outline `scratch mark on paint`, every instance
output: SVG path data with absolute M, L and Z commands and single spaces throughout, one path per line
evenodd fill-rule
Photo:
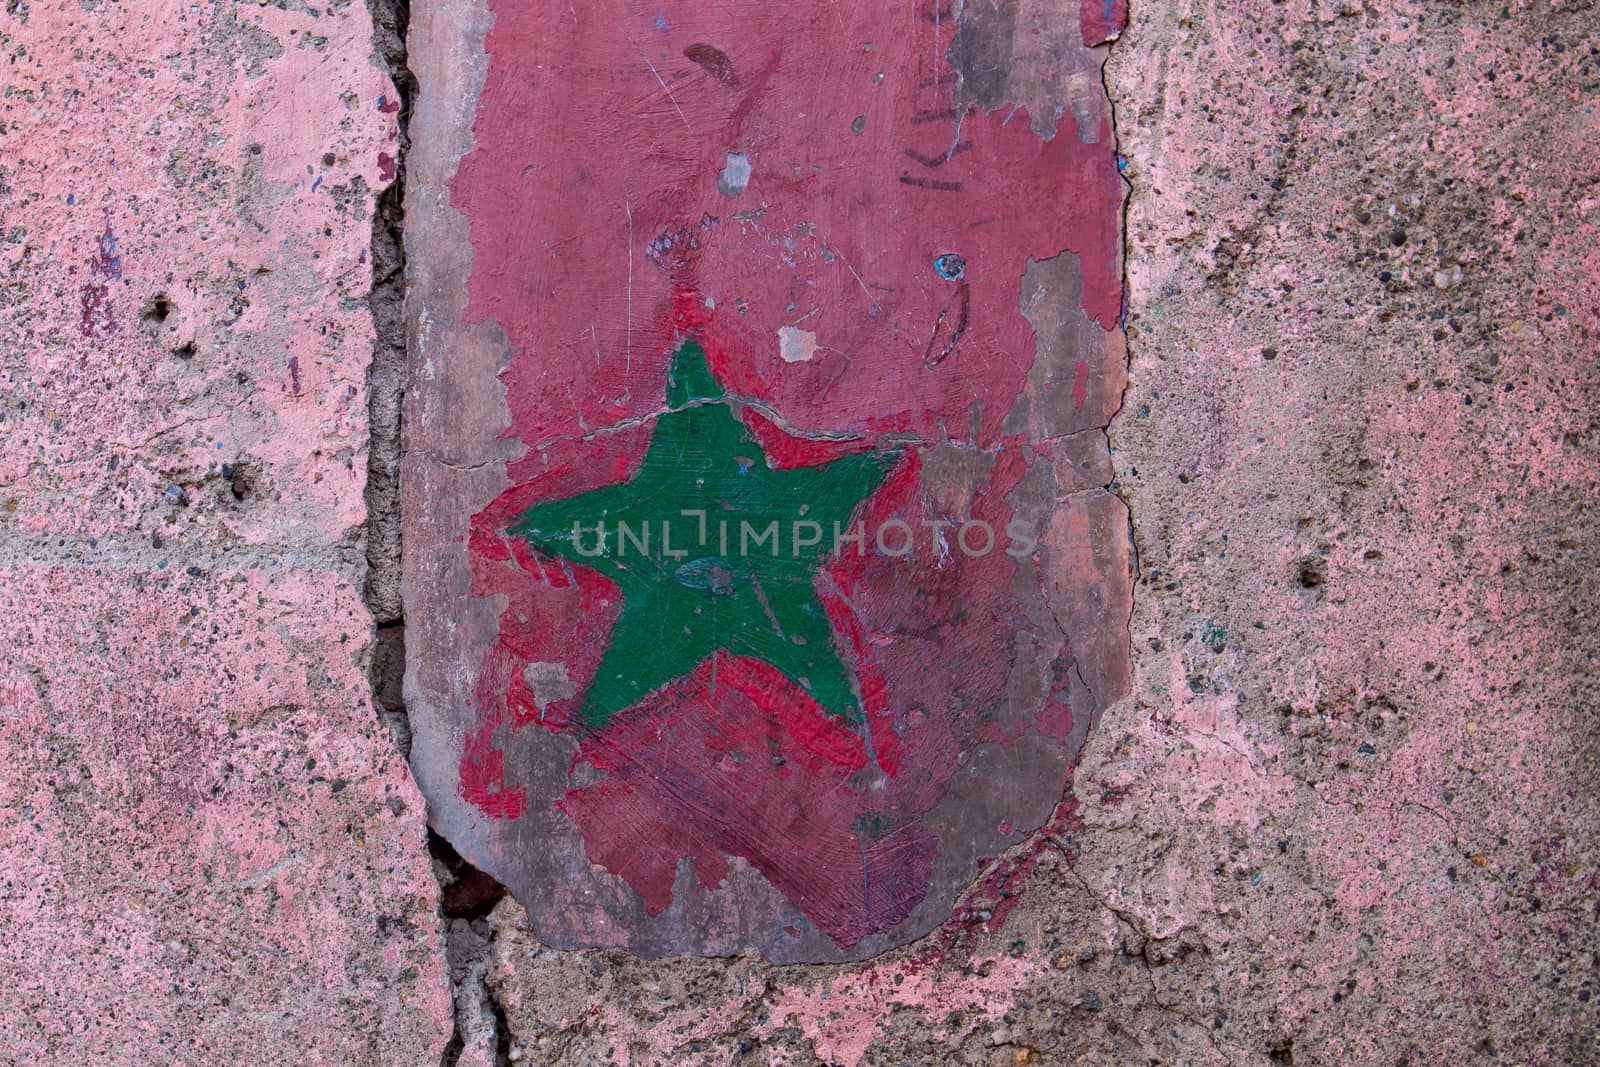
M 635 50 L 644 61 L 672 104 L 678 115 L 687 128 L 690 124 L 682 109 L 676 100 L 672 91 L 648 57 L 635 43 Z
M 940 181 L 913 177 L 907 173 L 897 178 L 900 183 L 931 189 L 937 191 L 960 192 L 963 188 L 962 183 L 957 181 Z
M 948 151 L 942 155 L 932 156 L 925 155 L 910 147 L 904 148 L 904 154 L 930 169 L 936 168 L 951 160 L 955 155 L 972 150 L 973 142 L 968 140 L 954 143 Z
M 822 240 L 824 250 L 836 256 L 845 266 L 869 300 L 873 302 L 873 312 L 877 310 L 877 299 L 846 256 L 834 246 L 823 235 Z
M 631 208 L 631 199 L 625 197 L 625 212 L 628 224 L 628 250 L 626 312 L 627 323 L 625 357 L 625 368 L 623 378 L 624 389 L 623 396 L 624 401 L 630 395 L 633 317 L 632 311 L 634 243 L 633 218 Z

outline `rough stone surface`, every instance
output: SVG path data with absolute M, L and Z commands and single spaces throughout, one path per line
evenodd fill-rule
M 1596 823 L 1596 449 L 1600 67 L 1592 5 L 1241 3 L 1137 5 L 1107 68 L 1128 167 L 1131 386 L 1112 441 L 1143 564 L 1134 620 L 1135 695 L 1107 711 L 1075 774 L 1079 805 L 977 887 L 956 921 L 894 954 L 851 966 L 771 968 L 750 957 L 643 962 L 617 952 L 542 949 L 510 901 L 457 918 L 450 960 L 460 986 L 460 1062 L 697 1064 L 1595 1063 Z M 360 599 L 369 269 L 359 261 L 384 146 L 364 11 L 22 2 L 0 24 L 0 258 L 0 865 L 0 1048 L 14 1062 L 438 1062 L 452 1024 L 416 794 L 375 725 L 362 672 L 371 628 Z
M 393 90 L 373 56 L 371 16 L 360 6 L 43 3 L 10 3 L 0 24 L 0 663 L 0 1048 L 11 1063 L 435 1063 L 450 1035 L 448 988 L 420 797 L 371 705 L 372 618 L 363 602 L 368 367 L 372 353 L 370 233 L 375 192 L 393 175 Z
M 1134 383 L 1112 437 L 1145 568 L 1133 628 L 1139 671 L 1135 699 L 1114 716 L 1079 772 L 1106 801 L 1086 806 L 1079 872 L 1156 944 L 1195 949 L 1154 976 L 1164 1002 L 1209 1028 L 1223 1057 L 1272 1054 L 1297 1063 L 1594 1063 L 1597 822 L 1594 605 L 1600 268 L 1596 247 L 1600 64 L 1592 5 L 1246 5 L 1224 18 L 1197 5 L 1148 10 L 1112 63 L 1135 202 L 1129 221 Z

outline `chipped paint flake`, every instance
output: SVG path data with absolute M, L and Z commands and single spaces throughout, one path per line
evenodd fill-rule
M 815 356 L 817 349 L 817 341 L 815 333 L 793 326 L 779 327 L 778 333 L 780 358 L 789 363 L 809 361 Z

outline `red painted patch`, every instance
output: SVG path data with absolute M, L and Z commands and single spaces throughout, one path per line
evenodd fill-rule
M 1086 45 L 1092 47 L 1106 43 L 1118 37 L 1127 24 L 1127 0 L 1081 0 L 1079 14 L 1081 36 Z
M 512 485 L 471 522 L 471 596 L 495 603 L 499 629 L 475 677 L 478 722 L 460 762 L 460 795 L 492 818 L 547 817 L 550 802 L 581 836 L 586 860 L 638 895 L 646 917 L 668 916 L 685 858 L 704 894 L 756 872 L 809 922 L 767 927 L 847 949 L 902 925 L 935 886 L 946 909 L 979 854 L 997 852 L 1016 827 L 1035 827 L 1062 791 L 1075 717 L 1068 686 L 1074 652 L 1051 605 L 1063 576 L 1045 575 L 1052 453 L 1007 421 L 1030 384 L 1037 339 L 1018 307 L 1026 265 L 1071 250 L 1082 273 L 1083 313 L 1109 331 L 1120 315 L 1120 183 L 1106 108 L 1062 111 L 1054 138 L 1041 141 L 1020 109 L 957 109 L 947 56 L 956 26 L 931 5 L 710 5 L 673 0 L 651 7 L 601 0 L 577 10 L 497 5 L 472 151 L 461 163 L 449 197 L 470 222 L 473 253 L 465 319 L 503 330 L 513 356 L 504 374 Z M 683 336 L 695 337 L 741 419 L 777 468 L 815 467 L 854 451 L 893 451 L 901 458 L 857 514 L 867 540 L 839 552 L 817 575 L 815 591 L 859 695 L 860 721 L 835 717 L 772 665 L 723 652 L 591 731 L 577 717 L 622 605 L 617 587 L 586 567 L 537 556 L 506 528 L 533 503 L 571 497 L 630 479 L 638 470 L 666 393 L 668 358 Z M 495 744 L 520 728 L 517 743 L 577 745 L 565 785 L 526 808 L 527 793 Z M 969 761 L 991 758 L 1012 777 L 989 788 L 972 777 Z M 1089 342 L 1075 360 L 1074 405 L 1089 400 Z M 891 527 L 911 538 L 909 555 L 873 535 Z M 995 804 L 964 823 L 965 804 Z
M 103 336 L 113 331 L 116 325 L 111 302 L 108 282 L 122 279 L 121 257 L 117 250 L 117 239 L 112 226 L 109 208 L 105 212 L 105 225 L 102 234 L 97 238 L 95 254 L 88 260 L 91 273 L 106 281 L 84 283 L 80 288 L 80 331 L 85 337 Z
M 872 450 L 876 444 L 875 439 L 868 437 L 843 440 L 817 440 L 795 437 L 785 432 L 769 418 L 752 408 L 744 408 L 742 420 L 759 442 L 773 465 L 779 469 L 820 465 L 840 456 Z
M 496 724 L 491 722 L 484 725 L 470 740 L 463 754 L 459 769 L 461 795 L 490 818 L 519 818 L 526 809 L 526 789 L 507 785 L 503 754 L 493 746 L 492 737 Z
M 637 714 L 583 741 L 577 759 L 607 773 L 597 784 L 570 792 L 558 805 L 582 828 L 590 860 L 617 872 L 645 901 L 649 914 L 659 914 L 670 902 L 679 858 L 692 858 L 702 885 L 714 885 L 727 875 L 723 855 L 744 857 L 836 943 L 845 947 L 899 922 L 921 900 L 936 851 L 935 839 L 913 827 L 888 833 L 898 822 L 882 802 L 875 803 L 849 783 L 866 762 L 862 744 L 766 665 L 721 654 L 652 702 L 647 714 Z
M 475 126 L 476 149 L 461 163 L 451 199 L 471 221 L 475 255 L 467 319 L 497 321 L 515 349 L 538 358 L 516 360 L 504 376 L 514 435 L 531 443 L 645 414 L 660 401 L 667 353 L 675 333 L 674 292 L 691 292 L 705 319 L 699 336 L 710 353 L 738 352 L 723 369 L 733 391 L 766 399 L 797 426 L 867 431 L 888 429 L 991 445 L 1031 362 L 1034 335 L 1017 309 L 1022 264 L 1070 249 L 1082 258 L 1085 310 L 1108 330 L 1120 315 L 1119 181 L 1108 122 L 1080 131 L 1069 109 L 1048 143 L 1031 133 L 1025 111 L 955 111 L 946 56 L 955 27 L 925 4 L 730 7 L 674 0 L 645 9 L 621 0 L 599 0 L 576 17 L 524 5 L 498 6 L 489 44 L 492 60 Z M 807 363 L 780 358 L 778 328 L 798 324 L 816 335 L 820 353 Z M 717 78 L 683 53 L 697 43 L 713 43 L 733 67 L 730 81 Z M 747 158 L 751 173 L 742 193 L 723 196 L 717 181 L 731 154 Z M 933 261 L 949 252 L 966 260 L 960 283 L 939 276 Z M 536 462 L 532 455 L 511 468 L 519 481 Z

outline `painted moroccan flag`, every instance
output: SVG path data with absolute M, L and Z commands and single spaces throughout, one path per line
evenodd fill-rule
M 542 939 L 557 946 L 620 945 L 645 954 L 760 950 L 777 961 L 865 957 L 932 930 L 994 859 L 1042 825 L 1065 797 L 1074 760 L 1099 711 L 1124 691 L 1130 589 L 1126 513 L 1113 493 L 1104 429 L 1121 398 L 1120 178 L 1096 49 L 1113 9 L 1001 3 L 558 3 L 453 0 L 455 15 L 414 27 L 412 57 L 422 84 L 407 167 L 412 338 L 404 483 L 409 698 L 416 765 L 435 827 L 471 861 L 511 887 Z

